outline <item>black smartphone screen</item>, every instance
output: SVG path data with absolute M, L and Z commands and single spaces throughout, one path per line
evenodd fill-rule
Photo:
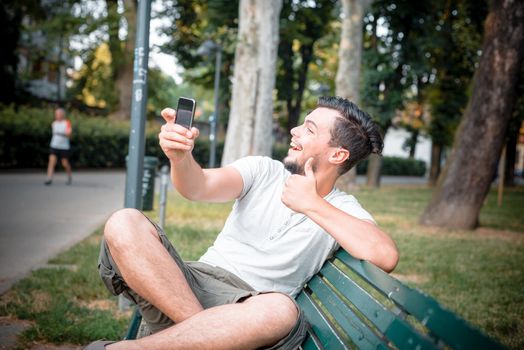
M 189 129 L 192 127 L 193 118 L 195 109 L 195 101 L 191 99 L 181 97 L 178 101 L 176 116 L 176 120 L 175 123 L 183 126 Z

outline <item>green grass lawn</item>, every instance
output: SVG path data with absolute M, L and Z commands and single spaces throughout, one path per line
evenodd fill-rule
M 482 227 L 474 231 L 448 230 L 420 226 L 417 221 L 431 195 L 430 190 L 423 187 L 387 186 L 377 190 L 363 189 L 354 194 L 374 216 L 381 227 L 392 235 L 399 247 L 402 259 L 393 274 L 408 284 L 436 297 L 440 302 L 512 349 L 524 348 L 524 248 L 524 187 L 506 190 L 502 208 L 496 206 L 496 192 L 491 192 L 481 212 L 480 220 Z M 117 300 L 104 289 L 98 277 L 96 266 L 101 232 L 97 231 L 89 238 L 51 261 L 49 267 L 34 272 L 0 298 L 0 316 L 34 321 L 33 326 L 23 334 L 21 348 L 32 342 L 42 342 L 83 344 L 98 338 L 117 339 L 123 335 L 131 313 L 117 312 Z M 214 204 L 192 203 L 172 194 L 168 202 L 166 232 L 185 259 L 197 259 L 212 242 L 221 228 L 232 204 Z M 156 211 L 151 216 L 156 219 Z

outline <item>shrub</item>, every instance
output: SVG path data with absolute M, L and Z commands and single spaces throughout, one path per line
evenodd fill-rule
M 385 156 L 384 155 L 381 172 L 382 175 L 401 176 L 424 176 L 426 172 L 426 166 L 425 161 L 406 158 Z M 366 174 L 367 170 L 368 163 L 368 159 L 360 162 L 357 166 L 357 174 Z
M 51 137 L 51 124 L 53 120 L 53 110 L 21 107 L 17 110 L 12 106 L 0 109 L 0 168 L 45 168 L 47 164 L 49 144 Z M 71 162 L 75 168 L 104 168 L 125 167 L 125 158 L 128 153 L 129 131 L 130 122 L 122 122 L 110 120 L 104 117 L 94 117 L 79 113 L 72 112 L 67 115 L 72 120 L 73 132 L 71 141 L 72 149 Z M 424 176 L 426 169 L 424 161 L 393 157 L 383 157 L 382 175 L 399 175 Z M 167 160 L 160 148 L 158 142 L 158 133 L 159 125 L 155 124 L 146 128 L 146 155 L 158 157 L 161 164 L 166 164 Z M 193 153 L 195 159 L 201 166 L 207 166 L 210 152 L 210 145 L 207 139 L 197 139 Z M 287 154 L 289 145 L 277 144 L 273 148 L 272 157 L 281 161 Z M 216 159 L 220 163 L 224 146 L 223 142 L 217 142 Z M 357 173 L 366 174 L 368 160 L 359 163 L 357 167 Z
M 37 109 L 21 107 L 16 111 L 12 106 L 0 109 L 0 168 L 45 168 L 47 164 L 49 145 L 52 136 L 51 125 L 54 113 L 52 109 Z M 111 120 L 104 117 L 93 117 L 74 112 L 67 115 L 72 122 L 73 132 L 71 140 L 72 153 L 71 162 L 75 168 L 106 168 L 125 167 L 125 158 L 128 153 L 129 131 L 130 123 Z M 162 165 L 167 163 L 167 159 L 161 150 L 158 143 L 158 124 L 146 129 L 146 144 L 145 155 L 158 157 Z M 193 154 L 197 162 L 202 165 L 207 165 L 209 158 L 209 142 L 203 138 L 196 142 Z M 223 142 L 217 142 L 216 158 L 218 162 L 222 158 Z

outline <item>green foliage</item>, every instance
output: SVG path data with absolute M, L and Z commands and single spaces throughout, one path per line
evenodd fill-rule
M 174 107 L 176 103 L 177 98 L 181 96 L 187 96 L 187 93 L 183 93 L 180 88 L 175 82 L 173 78 L 167 75 L 157 68 L 149 68 L 148 73 L 148 83 L 147 87 L 148 93 L 147 108 L 148 114 L 153 115 L 164 108 L 169 107 Z
M 179 63 L 184 69 L 184 80 L 188 83 L 203 87 L 209 90 L 213 89 L 215 69 L 215 52 L 211 53 L 207 56 L 197 55 L 197 50 L 204 41 L 211 40 L 220 45 L 222 54 L 222 64 L 220 68 L 219 105 L 219 123 L 227 123 L 228 107 L 231 96 L 231 87 L 230 80 L 232 76 L 237 34 L 239 4 L 238 0 L 230 1 L 222 0 L 210 1 L 180 0 L 175 2 L 170 2 L 165 5 L 162 11 L 154 15 L 172 19 L 172 23 L 168 23 L 162 28 L 162 32 L 170 38 L 161 48 L 163 52 L 174 55 Z M 193 92 L 191 96 L 196 96 Z
M 336 1 L 331 0 L 313 1 L 300 1 L 284 0 L 280 18 L 280 37 L 278 51 L 277 76 L 276 80 L 277 98 L 286 110 L 281 121 L 285 126 L 287 133 L 298 124 L 302 108 L 304 95 L 307 85 L 308 72 L 310 64 L 314 64 L 317 59 L 317 55 L 314 48 L 317 41 L 328 33 L 331 28 L 330 22 L 337 16 L 335 9 Z
M 114 72 L 111 63 L 112 58 L 109 54 L 108 48 L 104 43 L 102 45 L 88 52 L 83 65 L 78 72 L 72 88 L 69 92 L 70 99 L 81 101 L 86 105 L 99 106 L 111 110 L 118 104 L 118 91 L 115 85 Z
M 381 169 L 381 175 L 400 176 L 424 176 L 426 172 L 426 165 L 424 161 L 407 158 L 384 156 Z M 367 159 L 357 164 L 357 174 L 366 174 L 369 160 Z
M 385 130 L 391 123 L 395 110 L 404 108 L 410 100 L 429 104 L 431 112 L 431 121 L 427 127 L 428 132 L 435 142 L 441 145 L 449 145 L 467 100 L 468 89 L 478 57 L 482 35 L 482 24 L 487 12 L 486 1 L 456 0 L 444 2 L 422 0 L 415 2 L 388 1 L 376 0 L 365 20 L 365 41 L 363 81 L 363 100 L 366 107 Z
M 429 2 L 424 0 L 410 3 L 382 1 L 378 0 L 373 2 L 370 12 L 364 19 L 364 40 L 362 86 L 362 102 L 366 109 L 379 124 L 385 134 L 391 124 L 396 110 L 401 109 L 409 91 L 418 85 L 424 75 L 428 75 L 427 67 L 423 64 L 428 43 L 427 37 L 430 30 L 424 24 L 430 15 L 427 11 Z
M 485 2 L 463 0 L 453 2 L 448 6 L 436 9 L 437 30 L 435 36 L 435 45 L 431 51 L 432 63 L 437 69 L 435 82 L 427 90 L 427 100 L 431 107 L 431 114 L 432 118 L 428 130 L 429 135 L 435 143 L 446 146 L 450 146 L 453 140 L 454 134 L 464 111 L 469 95 L 469 86 L 478 60 L 482 42 L 483 22 L 487 11 Z

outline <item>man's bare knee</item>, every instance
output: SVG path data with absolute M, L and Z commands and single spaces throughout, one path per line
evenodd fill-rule
M 267 293 L 258 295 L 250 298 L 245 301 L 246 304 L 254 303 L 252 305 L 257 308 L 260 316 L 267 320 L 268 324 L 273 324 L 277 327 L 281 337 L 282 337 L 288 334 L 296 323 L 297 322 L 299 313 L 296 305 L 288 295 L 282 293 L 274 292 L 272 293 Z
M 126 208 L 114 212 L 107 221 L 104 228 L 104 237 L 109 245 L 120 245 L 129 243 L 135 240 L 139 235 L 148 234 L 148 231 L 155 231 L 154 227 L 140 211 L 130 208 Z

